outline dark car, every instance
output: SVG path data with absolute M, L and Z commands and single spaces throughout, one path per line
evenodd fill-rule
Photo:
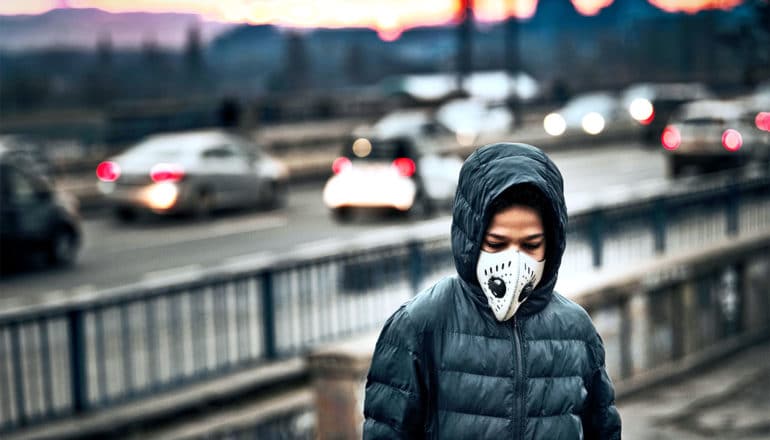
M 69 265 L 75 262 L 81 243 L 81 232 L 77 200 L 70 195 L 55 191 L 50 181 L 28 154 L 21 153 L 0 143 L 0 261 L 3 267 L 17 267 L 31 256 L 42 255 L 48 263 L 55 265 Z
M 642 131 L 642 137 L 645 142 L 653 144 L 659 141 L 669 120 L 682 105 L 695 100 L 710 99 L 714 97 L 713 93 L 703 84 L 695 82 L 674 82 L 670 83 L 640 83 L 632 85 L 625 90 L 622 97 L 622 103 L 629 113 L 631 117 L 644 127 Z

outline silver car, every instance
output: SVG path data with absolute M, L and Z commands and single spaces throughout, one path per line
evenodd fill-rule
M 224 130 L 213 129 L 207 130 L 153 135 L 131 147 L 121 154 L 99 164 L 96 173 L 99 180 L 99 189 L 120 218 L 127 219 L 142 211 L 160 214 L 182 213 L 204 216 L 217 209 L 245 207 L 261 205 L 279 206 L 285 203 L 287 192 L 288 171 L 286 166 L 264 152 L 258 145 L 246 138 Z
M 700 100 L 683 105 L 666 126 L 661 137 L 661 143 L 667 154 L 669 173 L 673 178 L 681 174 L 716 171 L 741 165 L 751 162 L 768 162 L 770 158 L 770 125 L 767 120 L 770 115 L 770 101 L 762 98 L 745 97 L 741 99 L 723 100 Z

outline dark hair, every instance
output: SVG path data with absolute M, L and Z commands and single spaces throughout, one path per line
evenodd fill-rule
M 549 224 L 550 203 L 544 194 L 538 188 L 531 184 L 520 184 L 509 187 L 505 190 L 493 200 L 488 209 L 488 223 L 498 213 L 515 205 L 526 206 L 535 209 L 539 214 L 544 227 Z

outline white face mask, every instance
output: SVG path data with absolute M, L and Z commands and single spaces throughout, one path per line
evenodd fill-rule
M 541 279 L 545 264 L 545 260 L 539 262 L 527 255 L 515 249 L 511 249 L 493 254 L 481 250 L 477 265 L 477 278 L 486 297 L 489 305 L 498 321 L 505 321 L 511 318 L 523 301 L 527 299 Z

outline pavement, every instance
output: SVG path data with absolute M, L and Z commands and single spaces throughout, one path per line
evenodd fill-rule
M 672 382 L 660 384 L 618 402 L 618 407 L 623 423 L 623 438 L 634 440 L 691 440 L 714 439 L 726 440 L 739 439 L 745 440 L 770 439 L 770 340 L 738 352 L 709 367 L 699 369 Z

